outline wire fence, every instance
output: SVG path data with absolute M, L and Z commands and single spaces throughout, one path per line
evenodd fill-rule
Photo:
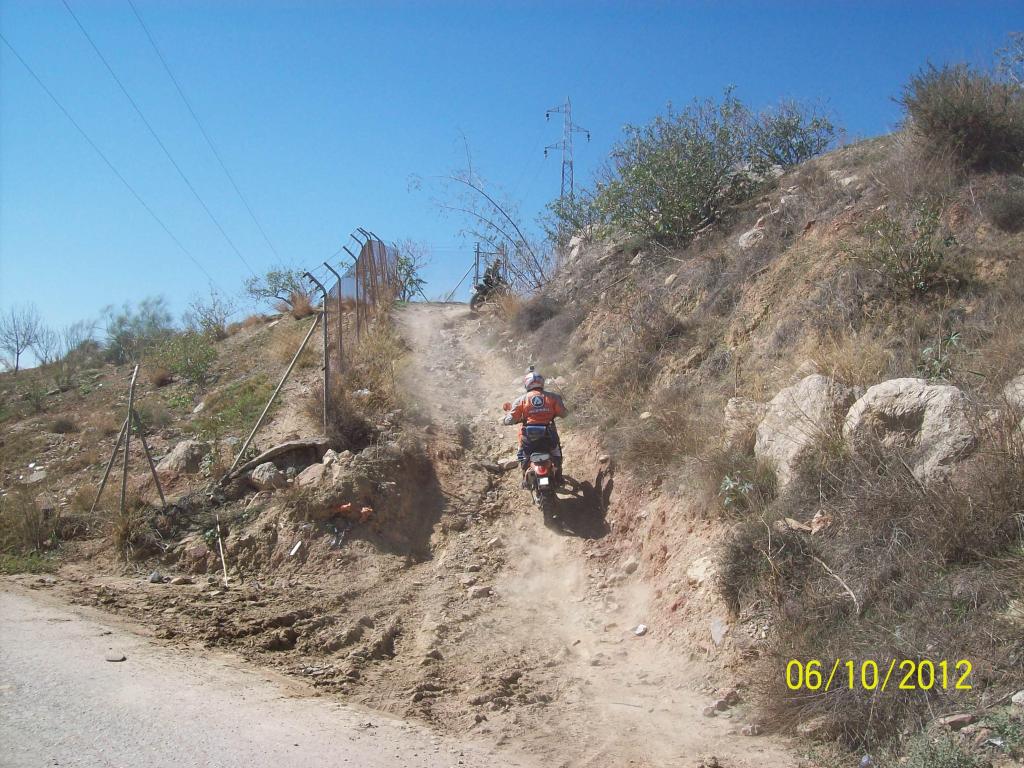
M 358 254 L 341 274 L 328 265 L 335 277 L 335 282 L 327 289 L 324 307 L 324 321 L 326 325 L 326 348 L 325 363 L 330 373 L 340 374 L 345 370 L 346 346 L 357 343 L 384 309 L 394 301 L 398 288 L 398 255 L 396 249 L 388 246 L 375 236 L 370 236 L 362 245 Z M 346 314 L 350 318 L 346 324 Z

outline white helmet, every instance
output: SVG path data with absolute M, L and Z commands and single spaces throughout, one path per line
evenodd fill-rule
M 545 381 L 544 377 L 533 369 L 531 365 L 523 380 L 524 390 L 529 391 L 536 389 L 543 389 Z

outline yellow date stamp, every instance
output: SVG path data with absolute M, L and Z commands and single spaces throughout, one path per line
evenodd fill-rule
M 895 690 L 918 690 L 922 691 L 943 690 L 972 691 L 971 676 L 974 667 L 969 660 L 894 659 L 881 662 L 869 659 L 857 661 L 837 659 L 830 665 L 815 659 L 805 661 L 793 658 L 786 664 L 785 675 L 786 686 L 793 691 L 828 691 L 838 687 L 850 690 L 878 691 Z

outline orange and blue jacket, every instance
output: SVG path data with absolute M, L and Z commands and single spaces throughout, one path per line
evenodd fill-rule
M 564 417 L 568 414 L 562 398 L 557 394 L 547 392 L 543 390 L 531 390 L 520 397 L 513 403 L 510 412 L 513 423 L 524 425 L 550 425 L 556 417 Z M 520 426 L 520 437 L 524 427 Z

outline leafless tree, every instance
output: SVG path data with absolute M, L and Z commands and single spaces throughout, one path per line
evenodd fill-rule
M 38 361 L 42 365 L 49 365 L 58 360 L 61 356 L 61 340 L 59 335 L 52 329 L 47 326 L 40 324 L 34 341 L 31 347 Z
M 405 239 L 395 244 L 398 255 L 397 257 L 398 297 L 401 301 L 412 301 L 418 295 L 423 295 L 423 289 L 426 283 L 422 276 L 422 271 L 430 262 L 432 257 L 430 245 L 409 239 Z
M 38 311 L 33 304 L 12 307 L 0 316 L 0 349 L 9 355 L 13 363 L 13 370 L 16 375 L 20 369 L 21 355 L 37 342 L 42 325 Z
M 516 203 L 502 195 L 496 187 L 488 183 L 474 168 L 468 142 L 462 137 L 465 144 L 466 166 L 436 178 L 440 188 L 434 203 L 443 211 L 461 217 L 465 223 L 460 233 L 481 241 L 494 250 L 504 249 L 508 256 L 506 264 L 512 284 L 525 291 L 535 290 L 546 284 L 555 267 L 554 253 L 549 243 L 540 238 L 529 235 Z M 414 179 L 414 186 L 419 186 L 419 181 Z
M 1010 80 L 1020 86 L 1024 85 L 1024 32 L 1012 32 L 1009 36 L 1008 44 L 997 51 L 999 71 Z
M 198 332 L 206 334 L 217 340 L 221 340 L 227 336 L 227 322 L 237 310 L 239 304 L 232 298 L 227 296 L 211 286 L 207 296 L 194 296 L 184 317 L 185 324 Z
M 93 342 L 98 324 L 93 320 L 81 320 L 66 326 L 60 331 L 61 343 L 60 352 L 62 360 L 67 358 L 83 348 L 88 342 Z

